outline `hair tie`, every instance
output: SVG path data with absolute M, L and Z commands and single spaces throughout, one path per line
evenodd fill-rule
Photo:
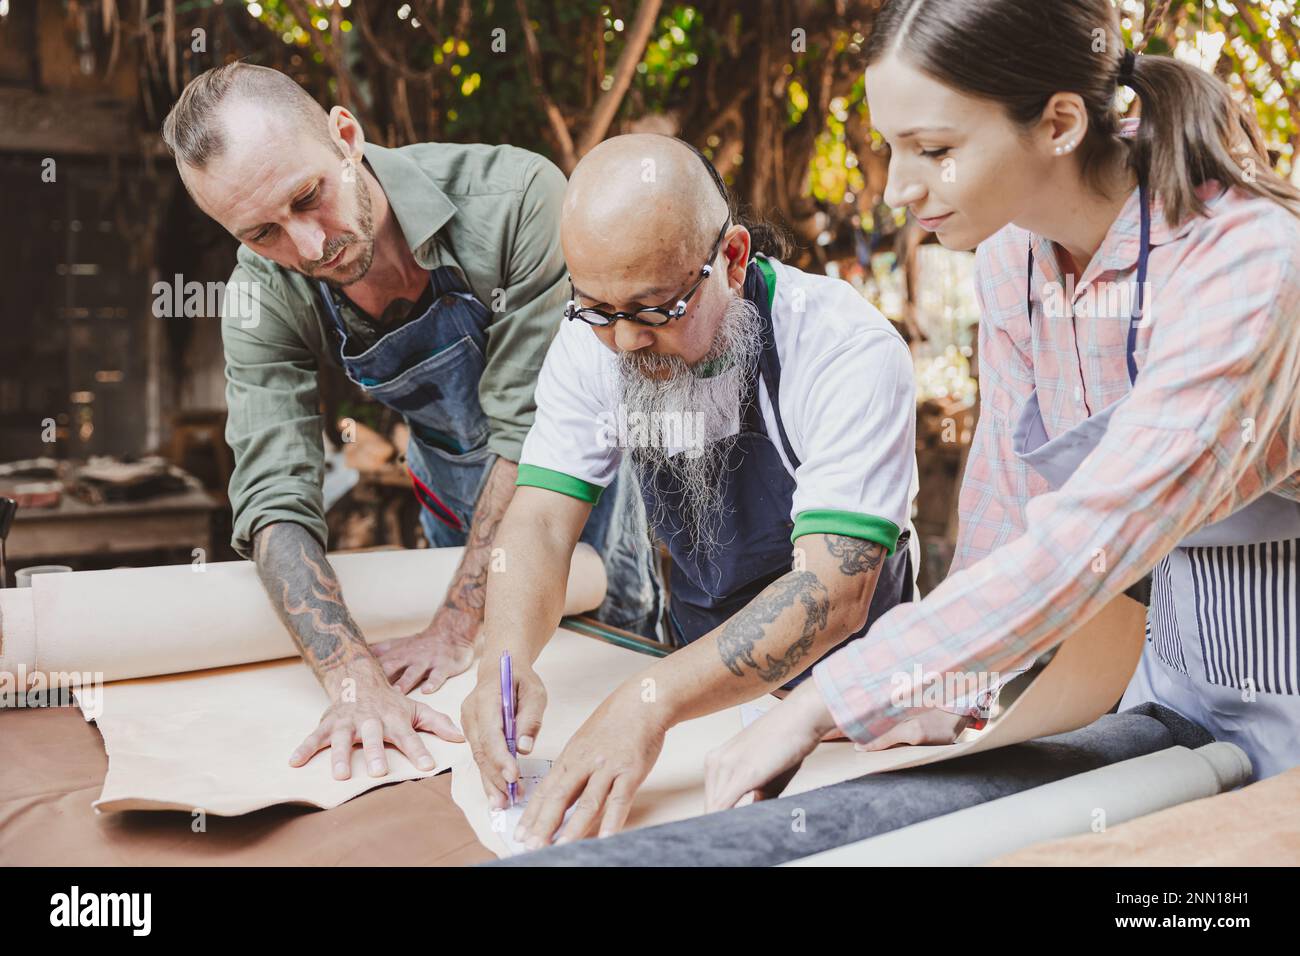
M 1132 50 L 1126 49 L 1123 55 L 1117 80 L 1117 85 L 1131 87 L 1133 79 L 1137 56 Z

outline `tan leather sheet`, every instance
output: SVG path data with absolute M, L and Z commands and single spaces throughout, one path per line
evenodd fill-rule
M 34 673 L 50 674 L 52 684 L 79 673 L 77 700 L 88 719 L 95 719 L 110 760 L 99 810 L 170 809 L 230 817 L 280 803 L 332 808 L 379 784 L 365 772 L 360 749 L 353 753 L 353 774 L 348 781 L 334 781 L 327 754 L 319 754 L 301 770 L 290 767 L 286 759 L 318 722 L 329 700 L 300 659 L 279 660 L 294 649 L 248 561 L 176 566 L 52 575 L 38 587 L 0 593 L 0 679 L 11 692 Z M 341 554 L 331 558 L 363 634 L 371 641 L 411 633 L 423 626 L 460 560 L 462 548 Z M 604 567 L 595 551 L 584 544 L 574 551 L 564 611 L 571 614 L 598 606 L 605 592 Z M 410 695 L 457 719 L 461 699 L 473 685 L 472 673 L 452 679 L 436 696 Z M 449 767 L 459 746 L 422 734 L 440 772 Z M 388 781 L 427 777 L 390 747 Z
M 947 747 L 917 748 L 863 755 L 844 745 L 824 745 L 805 765 L 805 789 L 877 771 L 897 768 L 900 763 L 923 763 L 1077 727 L 1091 721 L 1117 699 L 1129 677 L 1141 646 L 1140 616 L 1128 599 L 1119 599 L 1074 635 L 1022 699 L 974 741 Z M 548 709 L 548 727 L 559 735 L 546 746 L 555 749 L 617 681 L 647 665 L 645 657 L 562 632 L 561 637 L 542 657 L 558 655 L 560 665 L 547 681 L 553 704 Z M 655 804 L 656 786 L 648 786 L 638 802 L 645 802 L 646 822 L 656 822 L 655 813 L 671 805 L 670 819 L 700 811 L 703 804 L 702 753 L 739 729 L 738 709 L 708 718 L 708 732 L 699 732 L 689 724 L 676 728 L 678 741 L 670 740 L 666 753 L 678 754 L 674 759 L 661 759 L 665 795 L 672 799 Z M 480 831 L 490 824 L 474 768 L 464 765 L 455 797 Z M 166 816 L 181 822 L 171 838 L 186 842 L 190 813 L 167 812 Z M 357 799 L 329 812 L 365 823 L 368 818 L 355 818 Z M 136 772 L 134 776 L 152 786 L 160 779 L 156 774 Z M 129 794 L 143 806 L 160 794 Z M 430 825 L 417 814 L 407 825 L 417 830 Z M 231 671 L 260 672 L 278 665 L 256 665 Z M 228 825 L 208 813 L 207 828 Z M 26 767 L 24 760 L 0 762 L 0 767 Z M 102 780 L 103 753 L 95 754 L 100 769 L 93 782 Z M 447 687 L 437 695 L 456 697 L 458 688 Z M 75 795 L 88 804 L 95 795 L 92 784 L 90 793 Z M 282 685 L 273 682 L 262 697 L 273 695 Z M 374 791 L 381 794 L 411 786 L 403 784 Z M 459 708 L 437 700 L 445 711 L 454 714 Z M 93 728 L 85 727 L 94 743 L 102 747 Z M 173 679 L 179 684 L 194 680 L 199 674 Z M 276 806 L 277 814 L 302 813 Z M 53 759 L 64 759 L 56 742 Z M 263 819 L 270 810 L 259 810 L 253 817 Z M 457 816 L 458 825 L 468 826 L 464 817 Z M 150 757 L 148 748 L 141 748 L 141 756 Z M 138 818 L 137 812 L 118 815 Z M 14 715 L 0 714 L 0 722 Z M 309 862 L 325 862 L 313 855 Z
M 549 695 L 541 731 L 530 757 L 537 762 L 556 760 L 572 736 L 614 688 L 644 672 L 654 660 L 642 654 L 560 629 L 543 650 L 535 666 Z M 629 829 L 671 822 L 702 814 L 705 810 L 704 764 L 707 753 L 738 734 L 743 727 L 740 708 L 735 706 L 674 726 L 666 735 L 662 752 L 635 797 L 626 825 Z M 493 815 L 484 794 L 481 778 L 467 747 L 463 746 L 452 763 L 452 795 L 483 844 L 502 857 L 519 849 L 506 840 L 521 813 Z
M 100 792 L 108 762 L 99 733 L 75 708 L 0 710 L 0 866 L 121 866 L 144 865 L 261 866 L 312 865 L 438 866 L 467 865 L 495 858 L 478 840 L 450 796 L 450 774 L 379 787 L 329 811 L 279 805 L 234 818 L 206 817 L 206 832 L 195 832 L 192 814 L 175 811 L 95 814 L 90 805 Z

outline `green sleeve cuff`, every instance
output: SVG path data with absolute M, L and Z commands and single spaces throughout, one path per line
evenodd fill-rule
M 791 542 L 806 534 L 831 534 L 854 537 L 875 542 L 886 548 L 889 555 L 894 554 L 901 531 L 899 527 L 889 520 L 876 516 L 857 513 L 831 510 L 810 510 L 801 512 L 797 515 L 791 537 Z
M 561 472 L 538 466 L 526 464 L 519 464 L 517 473 L 516 486 L 529 486 L 543 488 L 595 505 L 604 489 L 600 486 Z

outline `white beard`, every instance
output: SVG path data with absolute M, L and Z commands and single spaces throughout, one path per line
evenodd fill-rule
M 649 424 L 649 432 L 631 444 L 631 459 L 641 482 L 653 487 L 658 476 L 665 478 L 664 488 L 681 495 L 683 531 L 688 535 L 690 550 L 708 555 L 719 548 L 718 533 L 724 517 L 722 466 L 736 440 L 744 385 L 762 349 L 762 320 L 757 306 L 733 292 L 710 352 L 692 367 L 678 357 L 642 352 L 624 352 L 619 355 L 619 395 L 625 413 Z M 695 369 L 724 361 L 730 362 L 731 369 L 704 379 Z M 671 431 L 678 435 L 693 436 L 693 440 L 672 443 L 661 439 Z M 649 516 L 653 525 L 662 526 L 662 511 Z M 655 373 L 664 377 L 650 378 L 646 373 Z

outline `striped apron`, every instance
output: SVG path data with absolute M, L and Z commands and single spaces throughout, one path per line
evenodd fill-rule
M 1236 743 L 1251 757 L 1255 779 L 1266 778 L 1300 763 L 1300 503 L 1269 492 L 1224 519 L 1204 527 L 1185 539 L 1153 569 L 1144 649 L 1138 668 L 1121 702 L 1121 710 L 1153 700 L 1202 725 L 1219 740 Z M 1103 437 L 1116 402 L 1058 437 L 1047 438 L 1035 389 L 1022 411 L 1013 435 L 1014 451 L 1055 489 L 1064 484 Z M 1130 319 L 1127 354 L 1130 383 L 1138 376 L 1134 354 L 1147 270 L 1150 220 L 1145 184 L 1141 188 L 1141 238 L 1135 311 Z M 1031 322 L 1033 259 L 1031 248 L 1029 259 Z

